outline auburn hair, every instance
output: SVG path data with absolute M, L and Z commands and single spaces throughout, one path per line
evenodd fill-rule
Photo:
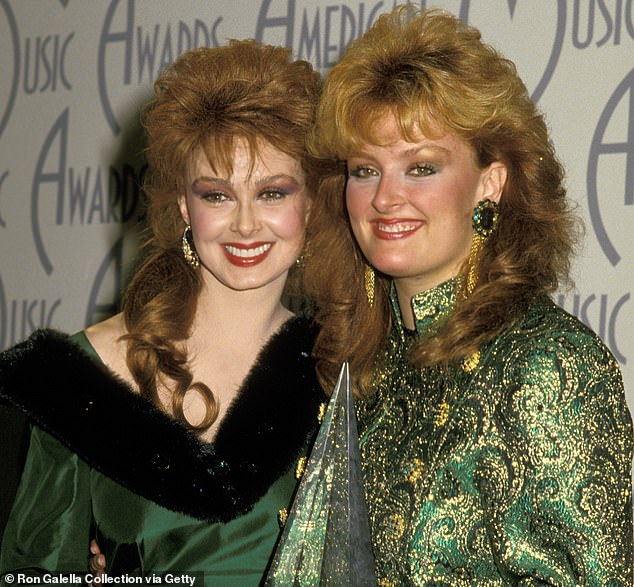
M 144 247 L 145 255 L 124 296 L 123 311 L 127 334 L 127 365 L 143 396 L 160 406 L 158 388 L 165 387 L 171 391 L 171 411 L 176 418 L 191 428 L 207 429 L 217 417 L 218 407 L 212 391 L 202 382 L 194 382 L 189 368 L 185 342 L 189 337 L 202 284 L 200 272 L 191 268 L 183 257 L 180 245 L 185 226 L 178 205 L 178 196 L 184 193 L 191 166 L 202 149 L 214 171 L 231 172 L 234 147 L 237 140 L 244 141 L 254 161 L 263 140 L 300 162 L 305 173 L 309 192 L 315 167 L 306 150 L 306 136 L 313 124 L 321 82 L 320 76 L 307 61 L 292 61 L 289 49 L 261 44 L 253 40 L 233 41 L 222 47 L 195 49 L 185 53 L 163 71 L 154 83 L 154 98 L 142 112 L 142 121 L 147 137 L 146 151 L 148 166 L 145 185 L 149 237 Z M 207 401 L 207 415 L 197 427 L 188 424 L 183 412 L 183 400 L 187 390 L 196 388 Z
M 353 237 L 345 205 L 346 159 L 359 154 L 364 144 L 382 144 L 376 133 L 377 122 L 385 115 L 394 115 L 405 139 L 415 141 L 421 132 L 430 138 L 449 132 L 471 146 L 477 166 L 483 168 L 498 160 L 507 167 L 507 178 L 499 204 L 500 223 L 480 254 L 477 288 L 469 295 L 460 295 L 453 313 L 438 336 L 415 344 L 409 357 L 415 366 L 455 364 L 508 327 L 530 299 L 540 292 L 554 292 L 562 282 L 569 282 L 570 260 L 576 244 L 580 226 L 567 201 L 563 169 L 555 154 L 544 118 L 531 99 L 513 63 L 481 40 L 481 32 L 442 10 L 418 10 L 404 5 L 380 17 L 362 38 L 353 41 L 326 80 L 309 146 L 313 155 L 336 162 L 323 177 L 312 210 L 308 238 L 312 250 L 320 252 L 310 257 L 306 272 L 306 291 L 315 299 L 318 309 L 316 318 L 321 328 L 314 352 L 321 381 L 327 388 L 333 385 L 342 361 L 349 360 L 359 394 L 366 394 L 377 354 L 391 330 L 390 277 L 376 273 L 376 298 L 373 308 L 368 305 L 364 288 L 365 259 Z

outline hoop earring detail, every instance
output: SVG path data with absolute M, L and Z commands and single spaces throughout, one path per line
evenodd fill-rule
M 371 309 L 374 305 L 375 295 L 375 274 L 374 269 L 370 265 L 366 264 L 364 278 L 366 295 L 368 303 Z
M 200 259 L 194 248 L 192 230 L 190 225 L 188 224 L 184 230 L 181 241 L 181 247 L 183 255 L 186 261 L 193 269 L 197 269 L 200 264 Z
M 478 202 L 473 212 L 472 222 L 473 234 L 468 263 L 467 288 L 467 293 L 471 294 L 477 285 L 478 279 L 478 267 L 479 257 L 484 244 L 494 231 L 496 227 L 499 217 L 498 204 L 490 199 L 486 199 Z

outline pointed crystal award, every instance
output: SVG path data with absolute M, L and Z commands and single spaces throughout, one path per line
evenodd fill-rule
M 357 426 L 350 384 L 348 363 L 344 363 L 289 514 L 264 587 L 317 586 L 356 587 L 377 586 L 370 538 L 369 523 L 361 474 Z

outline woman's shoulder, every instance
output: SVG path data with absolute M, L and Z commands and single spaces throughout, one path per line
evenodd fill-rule
M 90 344 L 98 354 L 102 357 L 111 355 L 117 347 L 121 345 L 120 339 L 126 332 L 125 325 L 122 312 L 107 319 L 87 327 L 83 332 Z
M 551 298 L 544 296 L 532 301 L 526 308 L 521 317 L 512 327 L 492 341 L 488 355 L 502 363 L 507 376 L 516 373 L 532 373 L 539 377 L 547 371 L 565 372 L 569 375 L 574 372 L 583 379 L 612 380 L 617 387 L 622 387 L 621 371 L 617 361 L 601 337 L 588 326 L 556 304 Z
M 6 351 L 0 357 L 0 397 L 13 405 L 28 417 L 32 422 L 57 438 L 66 437 L 72 430 L 80 440 L 89 429 L 96 430 L 94 420 L 87 428 L 83 424 L 103 412 L 96 408 L 96 398 L 103 398 L 103 402 L 110 407 L 113 397 L 121 399 L 121 403 L 134 396 L 120 379 L 114 377 L 80 340 L 82 333 L 72 336 L 56 330 L 44 329 L 35 331 L 28 339 Z
M 134 387 L 134 381 L 128 369 L 126 361 L 127 347 L 126 342 L 122 338 L 127 332 L 124 321 L 123 314 L 119 313 L 105 320 L 87 327 L 81 334 L 85 337 L 85 341 L 89 347 L 109 369 L 129 384 Z M 81 339 L 78 341 L 81 346 Z
M 527 305 L 519 320 L 503 334 L 499 338 L 497 343 L 502 345 L 513 343 L 528 346 L 546 344 L 552 347 L 559 347 L 562 351 L 567 349 L 571 352 L 577 352 L 580 348 L 588 349 L 594 352 L 611 354 L 604 342 L 590 327 L 555 303 L 550 297 L 544 295 L 537 298 Z

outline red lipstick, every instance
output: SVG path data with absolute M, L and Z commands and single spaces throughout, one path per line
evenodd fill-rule
M 256 242 L 247 244 L 230 242 L 222 244 L 222 248 L 225 255 L 229 262 L 238 267 L 248 267 L 259 264 L 267 257 L 274 243 L 270 242 Z
M 424 223 L 418 219 L 396 218 L 385 219 L 379 218 L 370 222 L 374 235 L 378 238 L 384 240 L 398 240 L 406 238 L 414 234 Z

